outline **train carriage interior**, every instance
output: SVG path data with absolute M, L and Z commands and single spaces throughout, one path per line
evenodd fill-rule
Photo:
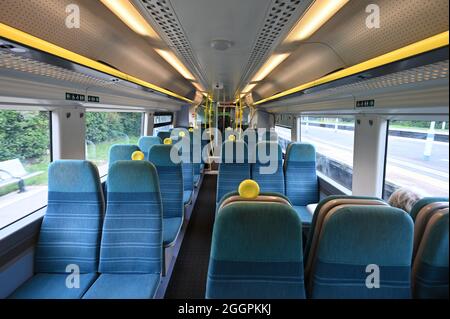
M 448 299 L 449 217 L 449 1 L 443 0 L 0 0 L 0 299 L 8 303 L 12 299 L 174 299 L 181 300 L 288 299 L 292 301 L 319 299 Z

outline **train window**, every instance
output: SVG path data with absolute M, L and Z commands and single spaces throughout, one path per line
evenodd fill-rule
M 447 122 L 431 121 L 390 121 L 389 125 L 388 146 L 386 165 L 386 174 L 384 192 L 384 198 L 388 199 L 391 194 L 398 188 L 407 188 L 417 193 L 421 196 L 449 196 L 449 126 Z
M 142 132 L 142 125 L 143 113 L 125 112 L 86 112 L 86 155 L 87 159 L 92 161 L 98 166 L 101 176 L 106 176 L 108 167 L 108 156 L 110 147 L 115 144 L 137 144 L 139 138 Z
M 303 116 L 301 119 L 301 138 L 303 142 L 307 142 L 312 144 L 316 147 L 317 155 L 317 167 L 318 171 L 348 189 L 352 190 L 353 159 L 354 139 L 354 117 L 335 117 L 331 118 L 325 117 L 319 117 Z
M 160 113 L 156 113 L 154 117 L 154 128 L 153 135 L 155 136 L 161 131 L 168 131 L 173 128 L 173 115 L 169 113 L 162 114 Z
M 291 128 L 286 127 L 282 126 L 275 126 L 275 132 L 277 133 L 279 144 L 281 145 L 283 153 L 286 153 L 287 146 L 291 143 Z
M 47 199 L 47 183 L 48 179 L 47 168 L 50 161 L 50 113 L 42 111 L 26 111 L 0 110 L 0 229 L 45 206 Z

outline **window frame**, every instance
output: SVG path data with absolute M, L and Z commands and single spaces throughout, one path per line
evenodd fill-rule
M 173 125 L 174 118 L 174 114 L 169 112 L 158 112 L 154 114 L 153 121 L 153 127 L 156 128 L 162 127 L 164 126 Z M 158 117 L 159 116 L 170 116 L 171 118 L 170 122 L 166 122 L 156 123 L 155 122 L 156 117 Z

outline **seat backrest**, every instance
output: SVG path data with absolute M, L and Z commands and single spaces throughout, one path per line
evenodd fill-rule
M 411 298 L 411 264 L 413 233 L 413 222 L 409 215 L 402 210 L 386 206 L 348 206 L 342 205 L 331 210 L 326 217 L 321 230 L 317 250 L 311 271 L 306 278 L 309 297 L 323 299 L 338 299 L 394 298 Z
M 264 141 L 278 142 L 278 134 L 273 130 L 269 130 L 265 132 L 262 138 L 263 142 Z
M 304 298 L 303 258 L 302 253 L 302 229 L 301 222 L 294 209 L 286 204 L 272 202 L 234 202 L 221 209 L 218 214 L 214 226 L 207 281 L 206 298 Z
M 316 152 L 313 145 L 306 143 L 290 143 L 286 151 L 285 172 L 285 186 L 286 194 L 291 201 L 296 206 L 305 206 L 312 203 L 317 203 L 319 200 L 319 187 L 316 169 Z
M 416 254 L 426 228 L 430 220 L 434 214 L 441 210 L 449 207 L 449 202 L 434 202 L 425 206 L 420 210 L 416 216 L 415 222 L 414 233 L 414 240 L 413 259 Z
M 125 160 L 131 160 L 132 154 L 136 151 L 140 151 L 139 147 L 135 145 L 118 144 L 111 146 L 111 147 L 109 151 L 109 158 L 108 162 L 109 168 L 115 163 L 118 161 Z
M 151 147 L 155 145 L 160 145 L 162 144 L 162 140 L 158 137 L 152 136 L 143 136 L 139 139 L 138 144 L 138 145 L 140 149 L 144 154 L 146 159 L 148 160 L 148 154 Z
M 90 162 L 78 160 L 59 160 L 50 164 L 48 172 L 48 201 L 47 210 L 42 223 L 35 256 L 35 273 L 66 273 L 66 266 L 73 264 L 77 265 L 82 273 L 88 273 L 97 272 L 101 232 L 104 210 L 104 202 L 98 170 L 96 166 Z
M 449 299 L 449 208 L 438 210 L 431 218 L 427 225 L 418 249 L 413 265 L 413 297 L 423 299 L 427 298 L 438 299 Z
M 236 191 L 240 183 L 245 180 L 250 178 L 250 165 L 248 162 L 248 154 L 246 144 L 241 141 L 226 141 L 222 146 L 221 156 L 222 160 L 219 166 L 219 172 L 217 182 L 217 188 L 216 203 L 218 203 L 225 194 Z
M 182 168 L 182 164 L 176 156 L 178 153 L 173 145 L 155 145 L 150 149 L 149 156 L 149 161 L 155 165 L 159 176 L 159 181 L 163 205 L 163 218 L 179 217 L 183 217 L 184 210 L 183 195 L 184 188 Z M 171 153 L 175 157 L 173 162 L 171 159 Z
M 258 183 L 262 192 L 273 192 L 283 194 L 285 194 L 285 184 L 282 159 L 282 150 L 280 145 L 276 142 L 271 142 L 265 141 L 257 144 L 256 151 L 256 162 L 251 165 L 252 171 L 252 179 Z M 270 167 L 270 163 L 276 167 L 274 172 L 270 174 L 264 171 Z M 269 154 L 270 156 L 270 161 L 265 163 L 263 161 L 267 161 Z M 266 155 L 262 158 L 260 156 L 261 153 Z
M 426 206 L 435 202 L 449 202 L 449 198 L 447 197 L 427 197 L 419 200 L 413 207 L 410 213 L 410 214 L 414 221 L 416 220 L 416 218 L 420 211 L 422 209 Z
M 354 196 L 337 195 L 329 196 L 320 202 L 316 208 L 312 219 L 311 226 L 305 248 L 306 273 L 308 272 L 312 262 L 309 257 L 311 251 L 315 252 L 320 232 L 325 218 L 329 211 L 334 208 L 341 205 L 377 205 L 388 206 L 388 204 L 382 200 L 376 197 Z
M 145 274 L 150 273 L 161 273 L 162 265 L 162 206 L 161 197 L 156 169 L 152 164 L 146 161 L 118 161 L 110 168 L 108 179 L 108 202 L 103 229 L 101 244 L 99 272 L 108 274 L 135 273 Z
M 163 142 L 166 138 L 170 138 L 171 136 L 171 132 L 169 131 L 160 131 L 157 133 L 157 137 L 159 137 Z

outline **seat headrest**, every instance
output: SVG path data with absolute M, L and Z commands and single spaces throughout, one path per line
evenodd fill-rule
M 115 145 L 111 146 L 109 153 L 109 167 L 110 167 L 116 162 L 120 160 L 131 160 L 132 154 L 137 151 L 140 151 L 140 148 L 136 145 L 116 144 L 118 145 Z
M 146 152 L 154 145 L 158 145 L 162 144 L 162 141 L 160 137 L 156 136 L 144 136 L 139 139 L 138 144 L 139 148 L 143 151 Z
M 286 162 L 307 162 L 316 161 L 316 152 L 315 148 L 312 144 L 306 143 L 290 143 L 286 151 Z
M 181 160 L 178 149 L 172 145 L 155 145 L 150 149 L 149 156 L 149 161 L 153 163 L 156 166 L 177 166 L 181 165 Z
M 159 184 L 158 175 L 155 166 L 149 162 L 145 161 L 133 161 L 130 160 L 126 161 L 118 161 L 111 166 L 108 175 L 108 193 L 138 193 L 159 192 Z
M 49 165 L 48 192 L 101 192 L 101 187 L 98 169 L 93 163 L 83 160 L 58 160 L 53 162 Z

